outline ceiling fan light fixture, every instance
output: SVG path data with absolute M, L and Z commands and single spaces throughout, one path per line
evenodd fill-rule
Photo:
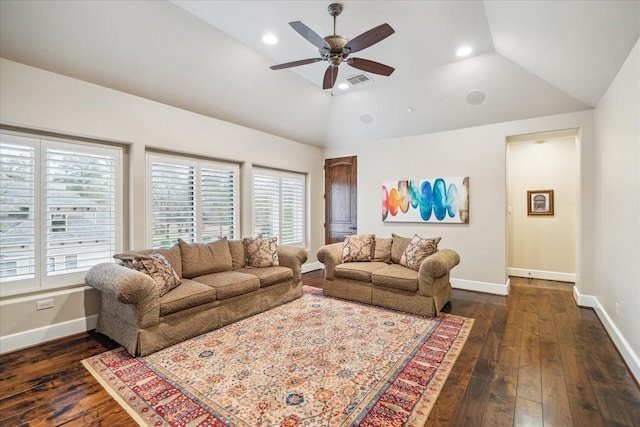
M 344 83 L 340 83 L 338 86 L 339 89 L 344 90 L 348 89 L 350 87 L 349 84 L 342 82 Z

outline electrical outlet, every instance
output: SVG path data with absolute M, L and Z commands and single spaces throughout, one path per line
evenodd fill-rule
M 615 311 L 616 317 L 619 317 L 619 304 L 617 303 L 615 303 Z
M 49 309 L 54 307 L 54 300 L 52 299 L 47 299 L 49 300 L 45 300 L 37 301 L 37 309 L 38 311 L 41 310 Z

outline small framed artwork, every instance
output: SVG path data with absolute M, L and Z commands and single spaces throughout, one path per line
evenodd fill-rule
M 554 190 L 528 190 L 527 195 L 528 215 L 554 215 Z

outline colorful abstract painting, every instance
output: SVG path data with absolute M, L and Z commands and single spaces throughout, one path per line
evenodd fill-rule
M 455 178 L 442 178 L 385 182 L 382 186 L 382 220 L 386 222 L 429 222 L 469 224 L 469 177 L 457 177 Z

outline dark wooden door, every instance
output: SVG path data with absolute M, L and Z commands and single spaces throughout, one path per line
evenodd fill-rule
M 334 243 L 343 241 L 345 236 L 357 233 L 357 156 L 330 159 L 325 159 L 325 244 Z

